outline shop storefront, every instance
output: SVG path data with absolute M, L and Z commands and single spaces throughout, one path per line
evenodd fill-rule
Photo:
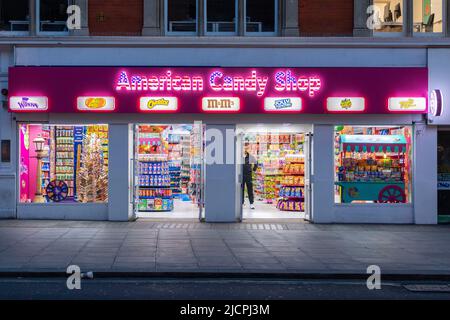
M 428 111 L 428 68 L 225 68 L 81 67 L 14 67 L 9 69 L 9 111 L 13 113 L 16 128 L 17 184 L 17 218 L 113 220 L 123 221 L 136 218 L 198 219 L 209 222 L 231 222 L 249 219 L 304 219 L 319 223 L 335 222 L 362 223 L 432 223 L 430 218 L 415 205 L 425 197 L 423 179 L 427 174 L 427 146 L 433 138 L 423 118 Z

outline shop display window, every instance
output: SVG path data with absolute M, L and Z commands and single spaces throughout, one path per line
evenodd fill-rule
M 167 32 L 189 32 L 193 33 L 197 32 L 197 0 L 167 0 Z
M 375 29 L 374 32 L 387 33 L 402 33 L 404 29 L 404 18 L 405 14 L 404 9 L 404 0 L 374 0 L 373 4 L 374 6 L 373 21 L 375 25 Z
M 19 199 L 21 203 L 69 203 L 78 202 L 82 203 L 107 202 L 108 198 L 108 125 L 62 125 L 28 124 L 23 123 L 18 126 L 19 148 Z
M 408 126 L 336 126 L 335 131 L 335 203 L 411 203 L 412 137 L 412 127 Z
M 237 0 L 206 0 L 206 15 L 207 19 L 206 24 L 208 33 L 236 33 L 237 25 Z
M 29 14 L 29 0 L 0 0 L 0 31 L 17 32 L 28 32 L 30 19 Z
M 69 0 L 38 0 L 37 3 L 38 15 L 39 19 L 38 24 L 39 22 L 38 30 L 41 32 L 66 32 L 68 31 L 66 23 L 68 17 L 67 13 L 67 9 L 69 4 Z
M 413 3 L 414 30 L 414 32 L 419 33 L 443 33 L 443 0 L 414 0 Z
M 246 32 L 250 33 L 254 33 L 275 32 L 275 19 L 277 12 L 276 0 L 246 0 L 246 11 L 245 20 Z

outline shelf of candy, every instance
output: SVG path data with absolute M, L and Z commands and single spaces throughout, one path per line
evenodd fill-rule
M 303 199 L 304 197 L 304 187 L 298 187 L 282 186 L 279 191 L 279 197 L 286 198 L 294 198 Z
M 287 175 L 304 175 L 304 164 L 302 163 L 297 163 L 287 162 L 284 166 L 282 172 Z
M 304 186 L 304 176 L 298 175 L 284 175 L 286 176 L 282 176 L 281 179 L 280 184 L 283 186 L 292 186 L 294 187 L 299 186 Z
M 297 200 L 293 200 L 279 199 L 277 203 L 277 208 L 282 211 L 288 211 L 303 212 L 304 210 L 304 202 L 299 201 Z
M 339 167 L 338 176 L 338 180 L 342 182 L 404 182 L 404 160 L 402 156 L 398 157 L 397 154 L 390 156 L 386 155 L 386 159 L 384 156 L 378 157 L 376 155 L 361 157 L 357 156 L 354 158 L 343 157 L 342 162 L 342 166 Z
M 74 191 L 73 189 L 74 185 L 74 128 L 71 126 L 57 126 L 55 129 L 55 136 L 56 140 L 55 149 L 55 171 L 54 171 L 57 180 L 62 180 L 68 185 L 69 189 L 68 197 L 74 197 Z
M 159 188 L 155 189 L 139 189 L 139 198 L 144 199 L 142 198 L 151 199 L 157 198 L 166 199 L 171 199 L 173 194 L 171 189 L 166 189 Z
M 150 199 L 145 198 L 141 198 L 139 199 L 138 210 L 142 212 L 148 211 L 146 212 L 171 211 L 172 211 L 174 207 L 173 199 L 158 198 Z
M 269 143 L 276 144 L 290 144 L 291 142 L 291 135 L 289 134 L 258 134 L 256 138 L 256 142 L 258 143 L 262 143 L 269 144 Z
M 260 198 L 268 203 L 272 203 L 274 199 L 278 197 L 279 188 L 281 176 L 274 176 L 276 175 L 268 176 L 263 176 L 261 175 L 257 177 L 257 181 L 256 185 L 255 192 Z
M 169 175 L 169 166 L 168 162 L 161 162 L 157 161 L 155 162 L 139 162 L 138 167 L 138 171 L 140 175 Z
M 101 139 L 102 149 L 103 159 L 103 163 L 106 171 L 108 170 L 109 156 L 109 142 L 108 129 L 108 125 L 104 125 L 98 124 L 100 125 L 91 125 L 87 126 L 86 130 L 86 134 L 94 134 Z

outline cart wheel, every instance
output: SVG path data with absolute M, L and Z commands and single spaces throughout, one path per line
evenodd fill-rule
M 50 200 L 54 202 L 60 202 L 66 199 L 68 195 L 68 188 L 67 184 L 63 181 L 57 180 L 53 180 L 47 185 L 46 190 L 47 195 Z
M 406 202 L 406 196 L 404 190 L 400 187 L 396 185 L 389 185 L 385 187 L 379 192 L 379 196 L 378 201 L 382 203 L 402 203 Z

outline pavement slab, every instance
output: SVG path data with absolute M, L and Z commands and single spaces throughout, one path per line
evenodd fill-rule
M 450 274 L 450 226 L 382 225 L 320 225 L 304 223 L 252 222 L 237 224 L 212 224 L 193 222 L 159 221 L 114 222 L 66 221 L 0 220 L 0 272 L 64 272 L 68 265 L 77 264 L 84 270 L 111 272 L 159 272 L 268 273 L 356 273 L 365 274 L 368 266 L 372 264 L 379 265 L 384 272 L 412 274 Z

